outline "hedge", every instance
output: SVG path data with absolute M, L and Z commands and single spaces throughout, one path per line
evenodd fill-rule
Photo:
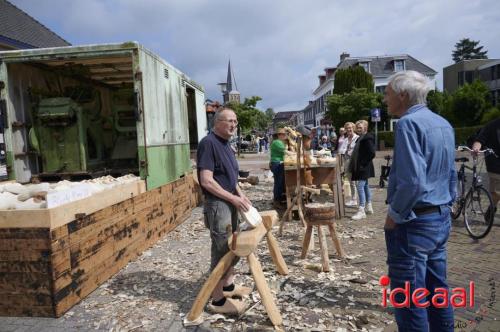
M 470 127 L 456 128 L 454 129 L 455 133 L 455 141 L 456 145 L 460 145 L 467 144 L 467 140 L 479 130 L 484 126 L 474 126 Z M 394 147 L 394 132 L 386 131 L 378 132 L 378 142 L 384 141 L 385 147 Z

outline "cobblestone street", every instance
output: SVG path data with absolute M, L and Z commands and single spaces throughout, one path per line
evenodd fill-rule
M 206 320 L 202 325 L 185 329 L 182 323 L 207 275 L 210 259 L 209 235 L 203 224 L 202 210 L 199 206 L 185 222 L 74 307 L 59 319 L 0 317 L 0 332 L 15 331 L 184 331 L 244 331 L 273 330 L 256 290 L 247 301 L 252 308 L 240 317 L 232 319 L 206 315 Z M 276 273 L 266 245 L 260 244 L 258 255 L 268 282 L 277 300 L 278 308 L 284 318 L 284 330 L 323 331 L 397 331 L 391 309 L 381 307 L 381 288 L 378 283 L 379 278 L 386 273 L 386 254 L 383 228 L 386 212 L 386 189 L 378 188 L 378 178 L 370 179 L 375 213 L 363 221 L 351 221 L 349 217 L 356 211 L 347 207 L 347 216 L 337 223 L 341 241 L 348 258 L 347 263 L 337 259 L 333 244 L 329 240 L 331 272 L 319 273 L 320 257 L 318 243 L 305 260 L 300 260 L 301 243 L 304 230 L 297 220 L 285 224 L 283 237 L 278 237 L 274 230 L 290 272 L 286 277 Z M 495 295 L 500 277 L 500 241 L 498 237 L 500 230 L 500 217 L 498 213 L 491 233 L 484 240 L 474 241 L 468 235 L 461 220 L 454 223 L 449 243 L 449 280 L 452 287 L 467 287 L 470 281 L 475 281 L 475 307 L 455 309 L 455 331 L 500 331 L 500 305 Z M 272 210 L 272 181 L 265 181 L 263 174 L 268 162 L 268 155 L 246 155 L 240 161 L 240 168 L 260 177 L 260 183 L 245 190 L 258 210 Z M 239 274 L 237 281 L 254 286 L 248 266 L 242 262 L 237 267 Z M 377 177 L 386 153 L 379 152 L 375 161 Z

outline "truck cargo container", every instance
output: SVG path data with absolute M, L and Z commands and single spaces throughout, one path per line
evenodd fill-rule
M 75 180 L 111 175 L 136 174 L 140 179 L 87 197 L 50 208 L 23 210 L 0 210 L 0 316 L 36 316 L 59 317 L 145 250 L 187 218 L 201 198 L 190 160 L 190 152 L 207 132 L 203 88 L 180 71 L 134 41 L 127 43 L 8 51 L 0 52 L 0 112 L 3 156 L 6 160 L 6 170 L 9 181 L 23 183 L 66 179 Z

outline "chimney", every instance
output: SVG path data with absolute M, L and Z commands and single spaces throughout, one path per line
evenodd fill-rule
M 326 78 L 326 76 L 324 75 L 320 75 L 318 76 L 319 80 L 319 85 L 321 85 L 325 82 Z
M 326 68 L 325 70 L 326 78 L 328 78 L 332 77 L 332 76 L 336 70 L 336 68 Z
M 340 62 L 341 62 L 346 58 L 350 57 L 350 54 L 345 52 L 343 52 L 340 56 Z

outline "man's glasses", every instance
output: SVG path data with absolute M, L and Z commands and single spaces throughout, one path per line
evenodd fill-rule
M 238 121 L 236 120 L 231 120 L 219 119 L 219 121 L 227 122 L 235 125 L 238 125 Z

